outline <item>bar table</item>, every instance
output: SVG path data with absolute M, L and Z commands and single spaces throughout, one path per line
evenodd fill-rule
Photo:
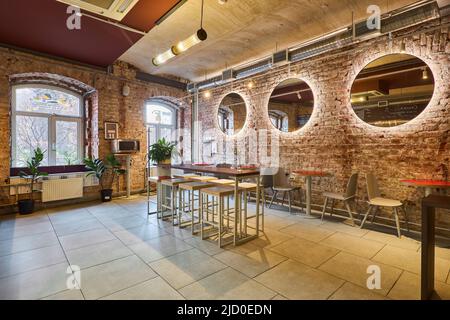
M 234 226 L 234 231 L 233 244 L 236 245 L 247 242 L 259 237 L 259 220 L 260 216 L 259 212 L 260 198 L 260 172 L 259 168 L 248 166 L 249 167 L 227 168 L 223 168 L 210 165 L 181 164 L 170 166 L 174 169 L 178 169 L 187 172 L 205 173 L 222 176 L 227 176 L 234 180 L 234 197 L 236 216 L 236 220 Z M 239 201 L 239 190 L 238 185 L 241 180 L 255 177 L 257 186 L 256 191 L 256 235 L 248 235 L 247 230 L 245 230 L 247 235 L 240 234 L 237 227 L 241 217 Z

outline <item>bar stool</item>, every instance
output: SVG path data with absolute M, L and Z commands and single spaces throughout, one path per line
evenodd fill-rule
M 148 182 L 151 183 L 155 183 L 156 185 L 156 191 L 157 201 L 156 199 L 157 208 L 155 212 L 150 212 L 150 186 L 147 187 L 147 211 L 148 215 L 157 214 L 158 214 L 162 211 L 161 204 L 162 195 L 161 188 L 161 182 L 164 180 L 171 179 L 171 177 L 169 176 L 154 176 L 148 178 Z
M 199 175 L 192 173 L 189 173 L 185 174 L 173 174 L 173 177 L 176 178 L 185 178 L 189 179 L 192 178 L 199 177 Z
M 191 180 L 183 178 L 173 178 L 169 179 L 163 180 L 161 184 L 162 188 L 163 200 L 161 205 L 162 209 L 166 209 L 170 211 L 170 215 L 164 216 L 163 212 L 161 212 L 160 219 L 171 218 L 172 220 L 172 224 L 175 225 L 175 220 L 177 217 L 177 213 L 178 209 L 177 204 L 177 194 L 178 186 L 184 183 L 191 182 Z M 171 192 L 165 193 L 166 188 Z M 169 193 L 169 197 L 167 197 L 167 193 Z M 167 200 L 169 203 L 167 204 Z
M 235 210 L 229 207 L 225 208 L 225 199 L 234 195 L 234 187 L 228 186 L 216 186 L 200 190 L 200 205 L 199 209 L 201 230 L 201 237 L 203 241 L 205 238 L 205 226 L 209 226 L 213 228 L 217 228 L 217 236 L 218 246 L 222 248 L 224 233 L 230 232 L 234 228 L 230 228 L 229 225 L 231 220 L 236 221 L 231 214 L 236 212 Z M 209 197 L 212 197 L 213 205 L 210 207 Z M 226 229 L 224 222 L 225 218 L 227 220 Z M 234 238 L 234 231 L 231 232 Z M 216 217 L 219 219 L 216 221 Z M 205 212 L 206 214 L 206 220 L 205 217 Z M 207 199 L 206 204 L 205 199 Z
M 200 213 L 197 224 L 195 221 L 195 212 L 199 211 L 200 203 L 196 210 L 195 199 L 200 200 L 200 191 L 204 189 L 209 188 L 214 186 L 214 184 L 210 182 L 203 182 L 199 181 L 195 182 L 183 183 L 179 185 L 179 196 L 178 225 L 181 228 L 191 225 L 192 234 L 195 234 L 195 225 L 200 223 Z M 188 221 L 183 221 L 182 215 L 186 212 L 185 209 L 187 207 L 192 219 Z M 187 202 L 184 196 L 185 191 L 188 193 L 188 197 Z M 199 197 L 195 198 L 195 194 L 196 190 L 198 192 L 198 196 Z
M 228 179 L 220 179 L 216 180 L 212 180 L 211 182 L 215 183 L 213 184 L 222 185 L 232 185 L 236 182 L 234 180 Z

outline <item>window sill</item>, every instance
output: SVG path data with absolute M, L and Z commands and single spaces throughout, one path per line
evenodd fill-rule
M 45 172 L 49 174 L 58 174 L 71 173 L 82 172 L 86 172 L 88 171 L 85 167 L 84 165 L 70 165 L 66 166 L 53 166 L 41 167 L 38 169 L 42 172 Z M 10 175 L 11 177 L 20 176 L 20 172 L 23 171 L 27 172 L 26 168 L 11 168 L 10 171 Z

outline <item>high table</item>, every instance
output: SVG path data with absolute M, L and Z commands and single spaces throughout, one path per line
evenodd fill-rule
M 301 170 L 294 170 L 296 171 L 292 171 L 292 174 L 299 176 L 304 176 L 305 178 L 306 201 L 306 214 L 309 218 L 311 216 L 311 212 L 312 192 L 312 178 L 315 177 L 324 177 L 329 176 L 329 173 L 321 171 Z
M 434 291 L 434 277 L 435 269 L 434 271 L 435 261 L 435 208 L 450 209 L 450 197 L 435 195 L 426 196 L 422 201 L 422 236 L 421 243 L 422 241 L 421 258 L 421 299 L 424 300 L 430 299 Z
M 401 183 L 408 186 L 413 186 L 417 188 L 423 188 L 425 191 L 425 196 L 428 196 L 432 194 L 434 188 L 435 189 L 450 189 L 450 181 L 440 180 L 434 180 L 414 179 L 411 179 L 407 180 L 400 180 Z
M 250 241 L 259 237 L 259 215 L 260 193 L 260 170 L 257 168 L 223 168 L 206 165 L 199 165 L 182 164 L 178 165 L 172 165 L 171 168 L 189 172 L 206 173 L 215 175 L 226 176 L 234 180 L 234 197 L 236 216 L 236 220 L 234 224 L 234 231 L 233 244 L 235 245 Z M 249 178 L 256 178 L 256 186 L 257 184 L 256 193 L 256 235 L 248 235 L 245 229 L 245 236 L 242 234 L 238 234 L 238 224 L 241 217 L 239 202 L 238 186 L 240 181 Z

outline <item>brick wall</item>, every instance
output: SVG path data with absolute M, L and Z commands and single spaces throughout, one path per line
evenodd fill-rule
M 110 142 L 104 139 L 103 125 L 105 121 L 119 122 L 119 138 L 137 139 L 141 140 L 141 152 L 132 156 L 132 190 L 141 190 L 144 186 L 144 177 L 146 161 L 146 128 L 144 124 L 144 107 L 145 101 L 153 97 L 167 97 L 175 101 L 175 97 L 181 97 L 185 95 L 184 91 L 164 86 L 135 80 L 135 69 L 127 64 L 120 62 L 113 66 L 113 70 L 111 74 L 96 70 L 6 49 L 0 49 L 0 179 L 2 183 L 9 177 L 10 165 L 10 77 L 14 75 L 28 73 L 36 74 L 40 73 L 51 74 L 71 78 L 97 91 L 88 100 L 88 107 L 92 120 L 88 127 L 90 133 L 87 141 L 88 145 L 98 146 L 98 156 L 102 158 L 110 152 Z M 128 97 L 122 96 L 122 89 L 125 84 L 129 86 L 132 91 Z M 126 185 L 122 178 L 120 182 L 122 191 Z M 88 148 L 96 154 L 96 148 Z M 179 106 L 184 109 L 184 104 Z M 190 111 L 186 114 L 190 116 Z
M 270 95 L 278 84 L 291 77 L 298 77 L 306 81 L 314 91 L 315 107 L 310 122 L 298 132 L 286 134 L 274 130 L 271 134 L 279 138 L 280 150 L 280 165 L 290 170 L 299 169 L 322 169 L 332 173 L 334 177 L 325 179 L 314 179 L 314 190 L 318 192 L 313 201 L 318 204 L 324 203 L 319 192 L 332 189 L 342 190 L 352 172 L 360 172 L 359 187 L 359 197 L 364 200 L 366 193 L 364 174 L 371 171 L 378 176 L 381 188 L 389 197 L 411 201 L 412 220 L 418 222 L 420 218 L 418 210 L 422 193 L 412 188 L 400 185 L 399 179 L 408 177 L 443 179 L 440 165 L 444 164 L 450 167 L 450 109 L 449 104 L 450 84 L 450 38 L 449 27 L 433 22 L 394 34 L 392 45 L 385 36 L 292 64 L 271 70 L 253 80 L 254 87 L 249 89 L 245 80 L 237 81 L 212 90 L 210 99 L 200 95 L 199 113 L 203 128 L 219 141 L 225 139 L 239 145 L 249 145 L 248 139 L 259 131 L 272 129 L 267 108 Z M 430 66 L 435 78 L 435 93 L 427 109 L 417 118 L 405 125 L 389 129 L 372 127 L 361 121 L 353 112 L 350 101 L 350 92 L 353 81 L 366 64 L 388 53 L 400 53 L 400 39 L 406 35 L 406 52 L 422 59 Z M 247 102 L 248 121 L 242 132 L 231 138 L 224 137 L 217 127 L 215 119 L 220 100 L 231 91 L 241 94 Z M 439 225 L 450 227 L 450 215 L 443 214 L 438 217 Z M 225 157 L 222 153 L 204 161 L 223 161 Z M 358 211 L 365 212 L 367 204 L 361 203 Z

